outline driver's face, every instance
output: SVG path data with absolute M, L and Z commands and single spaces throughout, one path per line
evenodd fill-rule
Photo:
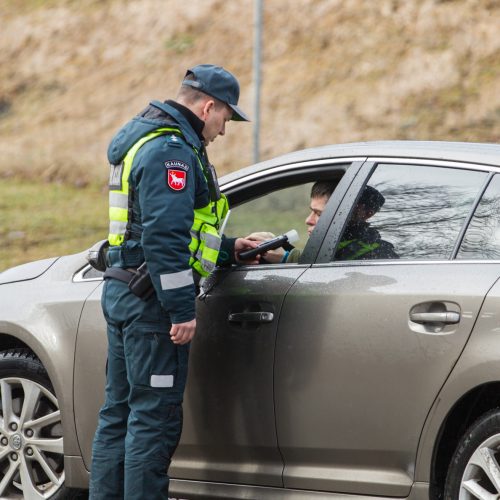
M 310 208 L 311 212 L 305 221 L 307 228 L 308 236 L 310 236 L 316 225 L 327 203 L 329 198 L 326 196 L 322 196 L 320 197 L 315 197 L 311 198 Z

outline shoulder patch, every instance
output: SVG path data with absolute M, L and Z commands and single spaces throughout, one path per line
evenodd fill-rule
M 168 170 L 170 168 L 181 169 L 187 172 L 190 168 L 188 164 L 179 160 L 170 160 L 165 162 L 165 166 Z
M 167 183 L 168 187 L 175 191 L 181 191 L 185 189 L 186 185 L 187 176 L 187 172 L 183 170 L 168 168 L 167 171 Z
M 171 135 L 166 138 L 170 147 L 176 147 L 180 148 L 182 147 L 182 143 L 180 139 L 174 134 Z

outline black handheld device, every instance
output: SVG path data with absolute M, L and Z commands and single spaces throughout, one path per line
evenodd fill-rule
M 287 243 L 292 243 L 300 239 L 296 230 L 291 230 L 286 233 L 269 240 L 265 241 L 260 244 L 255 248 L 241 252 L 237 256 L 242 260 L 249 260 L 254 258 L 258 255 L 266 252 L 280 247 Z

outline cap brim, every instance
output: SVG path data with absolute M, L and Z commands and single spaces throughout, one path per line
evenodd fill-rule
M 231 120 L 236 121 L 246 121 L 250 122 L 251 121 L 249 117 L 237 106 L 236 105 L 228 104 L 229 107 L 233 110 L 233 114 L 231 118 Z

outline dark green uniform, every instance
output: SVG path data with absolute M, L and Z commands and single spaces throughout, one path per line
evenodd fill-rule
M 149 300 L 143 301 L 131 293 L 126 283 L 115 279 L 105 280 L 101 305 L 108 325 L 108 367 L 105 403 L 100 411 L 98 426 L 94 440 L 90 492 L 90 499 L 166 499 L 168 491 L 168 467 L 180 437 L 182 422 L 182 403 L 187 374 L 189 345 L 174 345 L 169 336 L 171 324 L 187 322 L 195 318 L 195 285 L 190 264 L 191 253 L 189 247 L 195 209 L 204 207 L 210 202 L 207 181 L 199 161 L 208 162 L 202 141 L 203 122 L 189 110 L 174 102 L 154 102 L 119 131 L 109 146 L 108 159 L 117 171 L 131 147 L 144 136 L 161 127 L 177 127 L 181 133 L 164 134 L 145 142 L 134 156 L 128 182 L 133 194 L 128 213 L 129 223 L 126 237 L 121 244 L 110 247 L 108 257 L 110 266 L 134 270 L 146 260 L 155 292 Z M 220 255 L 222 261 L 230 262 L 234 252 L 234 240 L 223 240 Z M 114 182 L 124 182 L 116 174 Z

